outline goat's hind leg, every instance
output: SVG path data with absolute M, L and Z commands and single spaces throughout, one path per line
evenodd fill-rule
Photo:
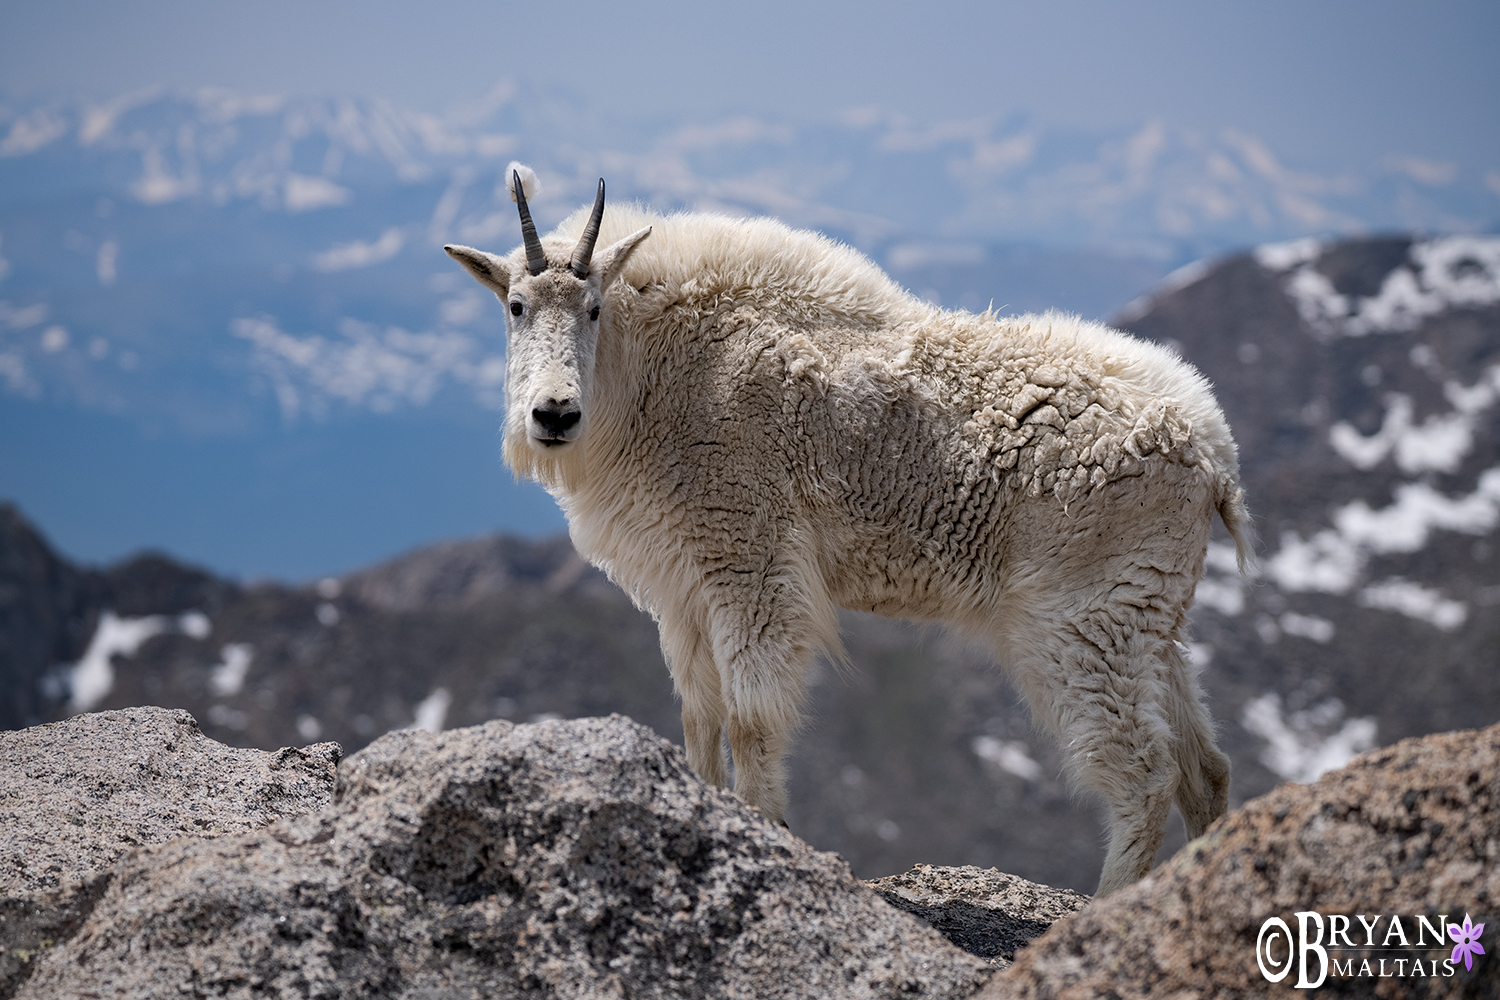
M 1010 631 L 1000 655 L 1029 703 L 1035 718 L 1058 735 L 1075 781 L 1103 798 L 1108 812 L 1109 846 L 1097 892 L 1103 896 L 1132 884 L 1149 872 L 1161 842 L 1179 778 L 1172 727 L 1166 712 L 1164 663 L 1155 655 L 1163 639 L 1123 627 L 1110 610 L 1098 610 L 1075 618 L 1055 612 L 1015 616 L 1026 623 Z
M 1180 776 L 1175 798 L 1190 840 L 1201 835 L 1209 825 L 1226 811 L 1230 776 L 1229 758 L 1216 746 L 1211 719 L 1203 703 L 1203 695 L 1192 669 L 1174 643 L 1162 652 L 1167 663 L 1172 724 L 1176 740 L 1176 755 Z
M 1123 647 L 1103 656 L 1105 672 L 1084 682 L 1089 688 L 1080 700 L 1084 708 L 1071 728 L 1083 740 L 1069 743 L 1069 752 L 1076 757 L 1084 783 L 1102 794 L 1109 812 L 1109 845 L 1096 895 L 1104 896 L 1131 885 L 1148 874 L 1163 840 L 1170 806 L 1180 780 L 1175 757 L 1175 740 L 1165 709 L 1161 662 L 1153 653 L 1162 641 L 1153 636 L 1138 633 L 1124 638 Z

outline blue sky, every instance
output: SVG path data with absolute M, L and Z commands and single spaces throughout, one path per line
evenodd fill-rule
M 878 108 L 939 132 L 967 120 L 981 136 L 1004 138 L 1033 123 L 1049 137 L 1069 128 L 1095 133 L 1081 159 L 1059 159 L 1059 176 L 1097 155 L 1100 130 L 1140 135 L 1148 121 L 1221 138 L 1227 129 L 1257 137 L 1291 171 L 1327 176 L 1370 175 L 1403 157 L 1434 177 L 1460 177 L 1488 229 L 1500 183 L 1500 3 L 1488 2 L 1108 2 L 1064 0 L 1043 4 L 949 2 L 690 4 L 656 2 L 448 3 L 179 0 L 0 0 L 0 109 L 54 99 L 104 100 L 145 88 L 227 88 L 247 93 L 385 99 L 402 108 L 443 115 L 458 129 L 502 80 L 554 104 L 541 119 L 578 124 L 571 154 L 530 138 L 516 151 L 539 167 L 579 151 L 631 150 L 611 165 L 611 191 L 623 195 L 654 153 L 650 137 L 743 114 L 797 127 L 835 120 L 852 109 Z M 100 562 L 152 545 L 236 574 L 304 577 L 347 569 L 436 538 L 497 529 L 539 534 L 563 527 L 553 503 L 535 487 L 514 485 L 499 462 L 494 413 L 407 412 L 214 440 L 161 431 L 122 407 L 77 406 L 62 395 L 42 401 L 0 396 L 0 495 L 16 499 L 70 555 Z M 923 239 L 1068 238 L 1067 213 L 1035 192 L 1069 204 L 1074 187 L 1060 182 L 993 204 L 954 188 L 951 211 L 923 222 Z M 159 271 L 171 262 L 156 237 L 172 228 L 103 231 L 118 225 L 89 208 L 86 220 L 49 218 L 31 229 L 97 228 L 120 253 L 120 285 L 91 290 L 100 302 L 131 303 L 133 269 L 154 252 Z M 802 194 L 809 205 L 901 216 L 889 199 L 909 199 L 907 175 L 894 168 L 869 191 L 832 173 Z M 335 334 L 295 315 L 291 304 L 247 283 L 203 315 L 202 330 L 234 346 L 230 316 L 278 312 L 296 335 Z M 1 234 L 0 277 L 16 258 L 2 295 L 20 308 L 57 290 L 19 286 L 27 226 L 16 223 Z M 402 219 L 358 216 L 359 229 L 319 232 L 320 244 L 295 248 L 299 259 L 352 240 L 368 243 Z M 131 324 L 168 339 L 159 315 L 122 316 L 101 308 L 98 335 L 115 342 Z M 350 291 L 342 315 L 408 325 Z M 323 215 L 298 216 L 277 234 L 315 229 Z M 756 167 L 736 159 L 725 172 L 740 177 Z M 543 216 L 566 209 L 543 198 L 534 206 Z M 78 319 L 75 354 L 86 344 L 84 319 Z M 1041 221 L 1016 238 L 1032 207 Z M 192 283 L 156 289 L 167 301 Z M 53 356 L 31 343 L 34 367 Z M 45 323 L 16 334 L 36 340 Z M 746 210 L 786 212 L 771 202 Z M 92 282 L 94 256 L 79 273 Z
M 20 98 L 47 92 L 102 97 L 150 84 L 184 87 L 215 85 L 253 91 L 381 96 L 418 108 L 444 112 L 506 77 L 564 88 L 607 116 L 692 119 L 744 112 L 797 119 L 868 104 L 941 119 L 1021 113 L 1053 126 L 1113 127 L 1155 118 L 1208 131 L 1231 126 L 1258 135 L 1292 162 L 1313 169 L 1360 167 L 1388 154 L 1407 154 L 1500 168 L 1500 117 L 1493 102 L 1500 89 L 1500 5 L 1491 0 L 1225 3 L 1179 0 L 1138 3 L 1062 0 L 1046 4 L 979 2 L 808 3 L 771 0 L 739 5 L 652 2 L 492 3 L 306 3 L 275 0 L 236 5 L 216 0 L 56 0 L 42 5 L 4 0 L 0 41 L 0 91 Z

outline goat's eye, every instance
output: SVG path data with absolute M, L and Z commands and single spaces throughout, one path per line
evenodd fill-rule
M 600 307 L 596 304 L 591 310 L 589 315 L 591 321 L 597 322 L 600 314 Z
M 520 316 L 523 312 L 523 304 L 519 301 L 514 301 L 510 303 L 510 311 L 513 316 Z

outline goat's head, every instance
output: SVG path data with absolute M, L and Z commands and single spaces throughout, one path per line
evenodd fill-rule
M 605 185 L 601 178 L 591 216 L 570 256 L 553 241 L 550 257 L 538 236 L 529 212 L 520 174 L 512 171 L 513 193 L 520 214 L 523 244 L 505 258 L 456 244 L 443 249 L 496 294 L 505 308 L 508 335 L 506 370 L 507 419 L 505 429 L 508 455 L 523 440 L 532 452 L 566 451 L 586 434 L 595 354 L 601 323 L 607 323 L 605 291 L 621 272 L 630 255 L 651 232 L 649 226 L 594 254 L 604 209 Z

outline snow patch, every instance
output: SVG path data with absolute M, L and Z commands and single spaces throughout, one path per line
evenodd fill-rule
M 1444 395 L 1461 415 L 1472 417 L 1500 402 L 1500 365 L 1495 365 L 1488 368 L 1472 387 L 1464 387 L 1455 380 L 1450 380 L 1444 383 Z
M 972 744 L 972 750 L 980 759 L 1027 781 L 1035 781 L 1042 773 L 1041 765 L 1030 756 L 1028 746 L 1022 741 L 1003 741 L 988 735 L 975 738 Z
M 1190 666 L 1197 671 L 1203 671 L 1212 663 L 1215 651 L 1211 644 L 1200 642 L 1189 641 L 1176 643 Z
M 1252 255 L 1261 266 L 1275 273 L 1284 273 L 1296 267 L 1313 262 L 1321 256 L 1325 244 L 1314 238 L 1309 237 L 1285 242 L 1266 244 L 1256 247 Z
M 296 721 L 296 728 L 300 737 L 310 743 L 318 740 L 322 733 L 322 726 L 318 719 L 308 714 L 302 714 Z
M 1471 385 L 1462 385 L 1453 378 L 1443 384 L 1443 394 L 1455 409 L 1447 414 L 1435 414 L 1418 424 L 1413 421 L 1412 397 L 1393 392 L 1386 402 L 1386 415 L 1377 432 L 1367 438 L 1345 420 L 1329 428 L 1329 442 L 1337 453 L 1357 469 L 1373 469 L 1394 453 L 1396 465 L 1404 472 L 1455 472 L 1472 449 L 1480 415 L 1500 401 L 1500 364 L 1493 364 Z M 1412 361 L 1419 366 L 1431 366 L 1430 351 L 1418 353 L 1419 345 L 1412 349 Z
M 1353 544 L 1372 553 L 1414 552 L 1424 547 L 1431 532 L 1440 529 L 1475 535 L 1487 534 L 1500 522 L 1500 466 L 1481 474 L 1476 490 L 1471 494 L 1450 498 L 1424 483 L 1407 483 L 1396 486 L 1394 503 L 1384 509 L 1372 510 L 1364 500 L 1355 500 L 1336 511 L 1333 518 L 1336 530 Z
M 1430 624 L 1444 631 L 1454 631 L 1467 621 L 1468 607 L 1466 603 L 1446 598 L 1439 592 L 1397 577 L 1363 587 L 1358 596 L 1358 603 L 1369 608 L 1393 611 Z
M 1238 616 L 1245 608 L 1245 599 L 1243 582 L 1236 578 L 1206 577 L 1198 582 L 1196 593 L 1196 604 L 1208 607 L 1222 615 L 1229 617 Z
M 1240 570 L 1237 549 L 1235 544 L 1217 541 L 1209 542 L 1205 555 L 1205 566 L 1208 570 L 1238 576 Z
M 237 731 L 242 731 L 248 727 L 249 718 L 246 712 L 221 704 L 215 704 L 210 707 L 208 715 L 211 723 Z
M 1500 236 L 1458 235 L 1417 242 L 1410 248 L 1407 262 L 1388 273 L 1375 296 L 1351 296 L 1338 293 L 1329 279 L 1314 268 L 1322 249 L 1314 240 L 1257 248 L 1256 259 L 1271 271 L 1288 274 L 1283 285 L 1305 323 L 1317 333 L 1353 335 L 1413 331 L 1428 317 L 1454 308 L 1480 308 L 1500 302 Z
M 1331 593 L 1344 593 L 1353 587 L 1364 567 L 1365 555 L 1335 530 L 1325 529 L 1306 541 L 1294 532 L 1283 533 L 1281 548 L 1264 563 L 1266 573 L 1281 590 L 1292 592 L 1317 591 Z
M 1267 745 L 1260 755 L 1261 762 L 1280 777 L 1294 782 L 1309 783 L 1328 771 L 1342 767 L 1357 754 L 1374 747 L 1376 724 L 1374 718 L 1344 719 L 1344 704 L 1337 699 L 1329 699 L 1314 707 L 1286 715 L 1279 694 L 1268 693 L 1246 703 L 1242 711 L 1241 722 L 1245 729 L 1265 740 Z
M 216 697 L 231 697 L 238 694 L 242 689 L 253 658 L 253 646 L 246 643 L 232 643 L 221 647 L 221 662 L 214 666 L 210 675 L 209 688 Z
M 1153 292 L 1153 297 L 1159 298 L 1195 284 L 1208 274 L 1212 268 L 1212 263 L 1204 258 L 1181 266 L 1164 277 Z
M 1282 633 L 1308 639 L 1317 643 L 1326 644 L 1334 637 L 1336 629 L 1334 623 L 1321 617 L 1301 614 L 1289 611 L 1282 614 L 1276 621 Z
M 1432 530 L 1444 530 L 1479 536 L 1492 531 L 1500 521 L 1500 466 L 1483 472 L 1474 493 L 1449 498 L 1422 482 L 1397 485 L 1393 504 L 1375 511 L 1363 500 L 1354 500 L 1333 513 L 1334 528 L 1322 530 L 1305 541 L 1295 532 L 1284 533 L 1281 548 L 1265 562 L 1265 573 L 1285 592 L 1317 591 L 1338 594 L 1348 593 L 1358 583 L 1370 555 L 1415 552 L 1425 546 Z
M 173 621 L 166 615 L 158 615 L 136 618 L 123 618 L 106 609 L 101 615 L 84 656 L 68 670 L 68 686 L 71 692 L 69 711 L 74 714 L 90 711 L 107 697 L 113 687 L 114 675 L 113 656 L 133 657 L 145 641 L 170 629 Z
M 1210 608 L 1223 615 L 1231 617 L 1241 613 L 1245 606 L 1245 580 L 1240 572 L 1236 548 L 1231 544 L 1220 542 L 1210 542 L 1205 557 L 1205 577 L 1199 581 L 1196 591 L 1196 603 Z
M 200 611 L 190 611 L 178 616 L 177 626 L 180 631 L 191 638 L 199 640 L 205 639 L 211 633 L 212 627 L 211 621 L 207 615 Z
M 451 693 L 445 687 L 437 687 L 415 707 L 415 720 L 409 728 L 438 733 L 442 731 L 445 718 L 452 701 Z
M 1472 447 L 1477 414 L 1494 399 L 1490 395 L 1483 406 L 1471 405 L 1467 412 L 1462 410 L 1430 416 L 1419 425 L 1413 422 L 1413 403 L 1408 395 L 1396 393 L 1388 397 L 1386 413 L 1379 431 L 1367 438 L 1349 423 L 1341 421 L 1330 428 L 1329 443 L 1340 456 L 1360 470 L 1370 470 L 1392 454 L 1399 469 L 1409 474 L 1433 471 L 1455 473 Z M 1465 397 L 1466 402 L 1480 398 L 1475 393 Z M 1489 380 L 1487 376 L 1477 384 L 1484 388 Z M 1500 365 L 1490 370 L 1500 375 Z M 1466 392 L 1460 387 L 1456 387 L 1457 394 Z
M 1164 298 L 1196 283 L 1213 270 L 1213 262 L 1206 259 L 1199 259 L 1182 266 L 1167 274 L 1146 294 L 1130 301 L 1118 313 L 1116 323 L 1130 323 L 1142 318 Z

